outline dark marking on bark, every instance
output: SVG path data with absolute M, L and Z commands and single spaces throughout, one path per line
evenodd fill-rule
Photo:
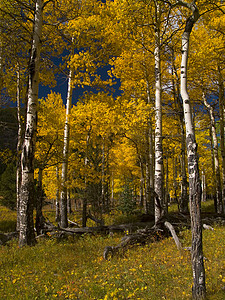
M 33 81 L 33 79 L 35 72 L 35 66 L 36 52 L 36 48 L 33 53 L 33 56 L 31 57 L 29 69 L 29 73 L 31 81 Z
M 159 79 L 160 74 L 159 69 L 160 68 L 155 67 L 155 77 L 157 82 Z
M 190 33 L 192 30 L 194 23 L 193 16 L 191 16 L 187 19 L 185 28 L 184 32 L 186 32 Z

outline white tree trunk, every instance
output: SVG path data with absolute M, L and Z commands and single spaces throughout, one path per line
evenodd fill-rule
M 216 124 L 214 115 L 213 108 L 207 101 L 204 93 L 203 91 L 202 99 L 203 97 L 203 102 L 207 109 L 209 113 L 211 126 L 212 139 L 213 149 L 214 164 L 215 172 L 215 178 L 216 198 L 216 203 L 215 201 L 216 207 L 216 212 L 222 214 L 223 210 L 222 199 L 221 182 L 220 173 L 219 159 L 218 148 L 218 143 L 216 129 Z
M 201 186 L 198 163 L 197 150 L 197 146 L 196 142 L 190 102 L 189 96 L 187 90 L 187 68 L 190 34 L 195 23 L 199 17 L 199 13 L 194 1 L 190 4 L 179 0 L 179 4 L 184 6 L 191 10 L 192 14 L 187 20 L 184 32 L 182 36 L 182 50 L 181 73 L 181 95 L 183 102 L 184 115 L 186 128 L 186 141 L 188 162 L 189 184 L 189 197 L 191 221 L 192 237 L 192 245 L 191 256 L 192 260 L 193 282 L 192 295 L 194 299 L 204 299 L 206 293 L 204 264 L 203 260 L 202 239 L 202 228 L 200 212 L 201 214 Z
M 206 178 L 205 173 L 206 172 L 202 171 L 202 202 L 205 202 L 206 200 L 206 195 L 207 197 L 206 190 Z
M 62 171 L 61 178 L 61 182 L 62 186 L 61 187 L 60 208 L 60 225 L 63 229 L 64 228 L 68 227 L 67 208 L 67 191 L 68 163 L 69 143 L 70 130 L 70 126 L 69 122 L 70 114 L 72 103 L 72 86 L 71 82 L 72 78 L 72 71 L 71 68 L 69 72 L 68 85 L 67 99 L 66 108 L 66 118 L 64 130 L 64 139 L 63 156 Z
M 56 211 L 55 220 L 58 224 L 60 220 L 60 198 L 59 183 L 59 168 L 57 164 L 56 169 L 56 179 L 57 183 L 56 196 L 55 206 L 57 207 L 55 207 Z
M 88 205 L 87 196 L 87 177 L 86 174 L 84 179 L 85 187 L 83 200 L 82 211 L 82 227 L 86 227 L 87 221 L 87 203 Z M 89 149 L 90 138 L 92 127 L 91 125 L 90 127 L 87 134 L 86 141 L 85 161 L 84 162 L 85 167 L 87 167 L 89 159 L 88 161 L 88 157 Z
M 163 202 L 163 187 L 164 189 L 163 180 L 163 159 L 162 136 L 162 117 L 161 94 L 161 69 L 160 46 L 160 6 L 158 0 L 155 3 L 156 8 L 155 15 L 156 20 L 155 23 L 155 49 L 154 53 L 155 61 L 155 223 L 157 223 L 160 218 L 162 214 Z
M 181 169 L 181 196 L 179 204 L 179 211 L 184 214 L 186 214 L 189 212 L 188 207 L 188 186 L 186 170 L 186 158 L 185 151 L 186 145 L 185 134 L 184 125 L 185 127 L 184 120 L 183 111 L 183 107 L 180 101 L 179 93 L 180 89 L 179 82 L 177 71 L 174 62 L 175 61 L 174 52 L 172 48 L 172 75 L 175 74 L 176 76 L 176 84 L 174 78 L 172 80 L 174 99 L 175 106 L 178 112 L 179 117 L 179 121 L 181 138 L 181 155 L 180 159 Z
M 30 57 L 28 80 L 28 99 L 26 117 L 26 124 L 24 141 L 22 149 L 21 157 L 22 171 L 20 209 L 20 221 L 19 244 L 21 246 L 34 244 L 35 240 L 34 235 L 33 212 L 33 203 L 34 181 L 34 157 L 36 140 L 37 120 L 37 106 L 38 96 L 39 76 L 40 54 L 40 42 L 42 30 L 43 8 L 43 0 L 37 0 L 36 2 L 32 45 Z

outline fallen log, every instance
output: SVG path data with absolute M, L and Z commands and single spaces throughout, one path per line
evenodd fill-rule
M 167 222 L 164 222 L 165 227 L 168 228 L 175 242 L 178 249 L 179 250 L 183 249 L 182 248 L 182 246 L 177 235 L 173 226 L 170 222 L 166 221 Z
M 151 227 L 153 228 L 147 228 L 144 230 L 140 230 L 136 233 L 126 235 L 121 239 L 121 243 L 115 246 L 106 246 L 103 252 L 103 257 L 105 260 L 109 260 L 111 258 L 117 253 L 118 253 L 120 249 L 126 250 L 129 247 L 135 245 L 141 245 L 159 240 L 161 237 L 162 230 L 155 228 Z

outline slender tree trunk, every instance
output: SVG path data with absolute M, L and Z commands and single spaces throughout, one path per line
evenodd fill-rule
M 207 102 L 205 94 L 203 92 L 202 99 L 203 97 L 203 102 L 207 109 L 210 117 L 211 128 L 213 147 L 214 166 L 215 168 L 215 178 L 216 198 L 216 212 L 220 214 L 224 213 L 223 212 L 222 197 L 221 185 L 220 170 L 219 163 L 218 144 L 216 130 L 216 125 L 213 111 L 213 107 Z
M 193 26 L 199 17 L 199 12 L 194 2 L 190 4 L 179 0 L 179 4 L 180 4 L 191 10 L 192 14 L 187 20 L 185 29 L 182 38 L 182 50 L 181 73 L 181 95 L 183 102 L 184 114 L 186 129 L 186 141 L 188 162 L 189 184 L 189 197 L 191 221 L 192 237 L 192 246 L 191 255 L 193 275 L 193 282 L 192 295 L 194 299 L 204 299 L 206 295 L 205 274 L 203 258 L 202 239 L 201 208 L 201 185 L 199 173 L 196 138 L 195 138 L 194 125 L 191 112 L 190 99 L 187 90 L 187 68 L 189 45 L 189 39 Z
M 153 136 L 152 121 L 150 116 L 149 115 L 148 124 L 146 138 L 147 142 L 146 157 L 146 213 L 149 213 L 154 214 L 154 164 L 153 143 Z M 147 103 L 149 104 L 151 103 L 150 90 L 148 80 L 146 80 L 147 82 Z
M 41 229 L 43 229 L 44 219 L 42 212 L 43 200 L 43 191 L 42 184 L 43 172 L 42 168 L 39 168 L 38 180 L 38 184 L 36 196 L 36 221 L 35 226 L 37 235 L 41 234 Z
M 164 197 L 163 189 L 164 191 L 163 176 L 163 159 L 162 136 L 162 116 L 161 93 L 161 69 L 160 46 L 160 20 L 161 10 L 159 2 L 155 0 L 155 50 L 154 54 L 155 60 L 155 225 L 163 214 L 164 204 Z
M 148 215 L 148 213 L 154 214 L 154 207 L 155 209 L 154 201 L 155 203 L 154 194 L 154 165 L 153 144 L 153 133 L 151 116 L 149 116 L 147 125 L 148 124 L 146 132 L 146 184 L 145 199 L 146 203 L 145 207 L 145 211 Z M 146 50 L 144 46 L 144 36 L 142 32 L 142 42 L 144 59 L 143 63 L 145 76 L 146 84 L 147 104 L 151 104 L 152 100 L 151 99 L 150 86 L 149 81 L 148 68 L 145 57 L 146 53 Z
M 181 179 L 182 177 L 181 184 L 181 197 L 180 201 L 179 208 L 180 213 L 186 214 L 189 212 L 188 205 L 188 186 L 186 168 L 186 163 L 185 146 L 186 148 L 185 135 L 184 124 L 181 124 L 180 122 L 181 134 L 181 161 Z
M 36 140 L 37 120 L 37 112 L 38 90 L 39 76 L 40 54 L 40 42 L 42 30 L 43 6 L 43 0 L 37 0 L 36 2 L 32 44 L 31 52 L 30 56 L 28 88 L 28 99 L 26 117 L 26 122 L 25 135 L 22 149 L 21 160 L 22 168 L 20 200 L 20 221 L 19 244 L 20 246 L 31 245 L 35 243 L 33 216 L 34 176 L 34 157 Z
M 222 197 L 223 209 L 223 213 L 225 213 L 225 148 L 224 125 L 225 127 L 224 118 L 225 105 L 224 100 L 224 84 L 220 67 L 220 65 L 218 65 L 218 73 L 219 93 L 219 102 L 220 122 L 220 145 L 222 162 L 221 167 L 222 165 Z
M 21 230 L 20 229 L 20 199 L 21 179 L 22 174 L 21 165 L 21 160 L 22 140 L 22 124 L 21 111 L 20 92 L 20 71 L 18 66 L 17 75 L 17 112 L 18 130 L 17 149 L 17 161 L 16 180 L 16 185 L 17 205 L 17 231 Z
M 71 198 L 70 193 L 70 189 L 67 189 L 67 206 L 68 214 L 71 214 L 72 212 Z
M 110 200 L 111 203 L 110 204 L 113 209 L 114 207 L 114 174 L 112 170 L 111 179 L 111 202 Z
M 140 170 L 141 175 L 140 178 L 141 176 L 140 183 L 140 205 L 145 208 L 144 209 L 145 213 L 147 213 L 147 207 L 146 190 L 145 182 L 144 171 L 144 165 L 143 165 L 141 156 L 139 156 Z
M 60 225 L 63 229 L 64 228 L 68 227 L 67 206 L 67 194 L 68 164 L 69 143 L 70 130 L 70 126 L 69 121 L 72 102 L 72 86 L 71 82 L 72 78 L 72 72 L 71 68 L 69 72 L 68 85 L 67 97 L 66 110 L 66 119 L 64 129 L 64 136 L 63 157 L 62 167 L 61 182 L 61 187 L 60 208 Z
M 148 125 L 147 142 L 146 161 L 146 213 L 149 213 L 154 215 L 154 162 L 153 145 L 152 126 L 151 122 L 149 119 Z
M 176 74 L 176 85 L 173 77 L 172 81 L 173 91 L 175 106 L 178 113 L 179 119 L 180 130 L 181 138 L 181 157 L 180 161 L 181 165 L 181 196 L 179 204 L 179 209 L 180 213 L 186 214 L 189 212 L 188 205 L 188 186 L 186 168 L 186 162 L 185 147 L 186 149 L 185 133 L 184 126 L 185 128 L 184 119 L 183 108 L 179 95 L 179 90 L 180 90 L 177 71 L 175 67 L 174 60 L 175 60 L 174 56 L 174 52 L 172 48 L 172 74 Z
M 210 125 L 210 144 L 211 156 L 212 170 L 213 178 L 217 177 L 215 175 L 215 165 L 214 154 L 213 147 L 212 132 L 212 128 Z M 217 186 L 213 185 L 213 189 L 212 198 L 214 202 L 214 206 L 215 212 L 217 212 L 217 208 L 216 193 L 216 187 Z
M 55 220 L 58 224 L 60 221 L 60 198 L 59 183 L 59 169 L 57 164 L 56 169 L 56 178 L 57 182 L 56 197 L 56 211 Z
M 86 175 L 84 179 L 85 183 L 85 186 L 83 202 L 82 213 L 82 227 L 86 227 L 87 221 L 87 189 L 87 178 Z M 86 142 L 86 146 L 85 161 L 84 163 L 85 165 L 86 168 L 88 164 L 88 160 L 89 144 L 90 136 L 92 128 L 91 125 L 90 127 L 87 134 Z
M 106 205 L 105 207 L 106 195 L 105 187 L 106 189 L 105 174 L 105 140 L 103 136 L 102 143 L 102 157 L 101 174 L 101 214 L 105 211 Z
M 205 202 L 206 200 L 206 194 L 207 196 L 206 189 L 206 178 L 205 173 L 206 172 L 202 171 L 202 202 Z

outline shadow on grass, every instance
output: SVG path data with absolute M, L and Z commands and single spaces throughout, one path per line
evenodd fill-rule
M 2 220 L 4 221 L 0 221 L 0 232 L 12 232 L 16 231 L 16 221 L 14 220 Z
M 215 211 L 214 205 L 214 201 L 213 200 L 209 200 L 205 202 L 202 202 L 202 212 L 210 213 L 214 213 Z

